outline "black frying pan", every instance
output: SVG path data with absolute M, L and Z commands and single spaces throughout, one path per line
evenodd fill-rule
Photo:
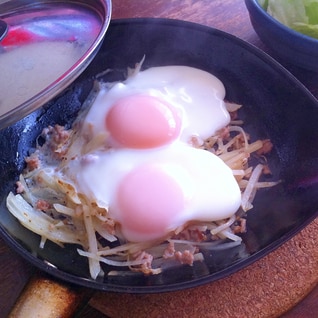
M 293 236 L 316 217 L 318 208 L 318 148 L 316 142 L 318 138 L 318 102 L 294 77 L 264 53 L 244 42 L 223 32 L 195 24 L 171 20 L 153 19 L 114 20 L 110 26 L 101 50 L 86 71 L 64 93 L 14 125 L 0 131 L 0 181 L 1 206 L 0 211 L 0 234 L 10 246 L 39 269 L 65 281 L 100 290 L 120 292 L 149 293 L 169 291 L 196 286 L 222 278 L 246 266 L 265 255 Z M 248 215 L 247 224 L 248 231 L 243 237 L 243 244 L 226 252 L 205 253 L 206 261 L 192 266 L 184 266 L 178 270 L 173 269 L 156 276 L 136 276 L 120 278 L 114 277 L 96 281 L 89 278 L 87 261 L 78 255 L 74 246 L 67 246 L 63 249 L 49 242 L 43 250 L 39 249 L 39 237 L 25 229 L 10 215 L 5 207 L 5 198 L 9 191 L 14 189 L 14 184 L 24 165 L 23 158 L 34 145 L 35 140 L 43 128 L 51 124 L 70 125 L 92 87 L 95 75 L 108 68 L 115 69 L 108 75 L 107 80 L 123 79 L 128 66 L 132 67 L 146 55 L 144 67 L 164 65 L 187 65 L 203 69 L 216 75 L 222 80 L 226 88 L 228 100 L 245 105 L 240 113 L 245 122 L 245 127 L 254 139 L 263 137 L 272 139 L 274 150 L 268 159 L 273 173 L 272 180 L 283 179 L 279 186 L 258 192 L 253 209 Z

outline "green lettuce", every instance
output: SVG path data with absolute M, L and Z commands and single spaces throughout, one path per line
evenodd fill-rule
M 260 5 L 272 16 L 279 21 L 285 25 L 293 29 L 298 32 L 318 39 L 318 0 L 259 0 Z

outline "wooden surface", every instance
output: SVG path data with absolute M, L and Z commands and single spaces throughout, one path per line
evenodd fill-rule
M 266 47 L 260 42 L 251 25 L 249 20 L 247 11 L 243 0 L 154 0 L 150 1 L 140 0 L 113 0 L 113 18 L 146 17 L 160 17 L 184 20 L 199 23 L 225 31 L 243 39 L 269 53 Z M 0 262 L 1 266 L 0 277 L 0 317 L 6 317 L 9 311 L 28 280 L 34 274 L 35 269 L 23 260 L 6 246 L 0 238 Z M 300 302 L 293 307 L 289 312 L 284 315 L 285 318 L 316 317 L 318 312 L 318 287 L 311 286 L 315 288 L 302 300 L 301 299 L 304 295 L 298 295 Z M 318 83 L 318 76 L 293 68 L 292 71 L 309 89 L 318 98 Z M 80 317 L 102 318 L 106 316 L 89 305 L 81 314 Z M 296 240 L 286 243 L 289 245 L 282 247 L 284 252 L 287 253 L 291 244 L 301 249 L 301 242 L 305 236 L 309 235 L 307 228 L 304 233 L 300 233 Z M 96 307 L 101 302 L 96 295 L 91 303 Z M 303 277 L 296 275 L 295 279 L 301 284 Z M 120 302 L 120 297 L 114 294 L 114 301 Z M 270 254 L 270 260 L 278 254 Z M 283 278 L 280 282 L 283 286 L 285 282 Z M 136 299 L 136 305 L 140 304 L 140 300 Z M 310 256 L 306 255 L 306 263 Z M 311 289 L 307 286 L 306 293 Z M 134 296 L 133 295 L 129 299 L 130 303 Z M 277 298 L 274 303 L 280 303 Z M 258 263 L 258 267 L 264 263 Z M 314 263 L 318 263 L 315 258 Z M 313 282 L 316 278 L 317 277 L 313 277 Z M 243 307 L 247 304 L 241 304 Z

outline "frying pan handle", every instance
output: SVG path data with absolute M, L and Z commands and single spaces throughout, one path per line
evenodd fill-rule
M 32 278 L 28 283 L 13 308 L 8 318 L 57 318 L 55 317 L 64 318 L 72 317 L 78 310 L 79 306 L 83 301 L 85 294 L 80 288 L 76 288 L 60 282 L 50 279 L 50 278 L 38 275 Z

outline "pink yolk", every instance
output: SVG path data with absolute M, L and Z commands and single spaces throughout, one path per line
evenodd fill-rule
M 122 230 L 125 237 L 130 241 L 141 241 L 161 238 L 168 233 L 175 218 L 184 208 L 184 196 L 182 190 L 175 180 L 163 171 L 153 166 L 149 166 L 140 167 L 127 174 L 120 183 L 117 192 L 117 203 L 120 213 L 120 222 L 122 226 Z
M 107 129 L 115 140 L 125 147 L 141 149 L 157 147 L 171 142 L 176 139 L 180 133 L 181 127 L 181 119 L 176 109 L 172 107 L 165 102 L 153 96 L 141 95 L 134 95 L 122 98 L 115 102 L 108 113 L 105 120 Z

